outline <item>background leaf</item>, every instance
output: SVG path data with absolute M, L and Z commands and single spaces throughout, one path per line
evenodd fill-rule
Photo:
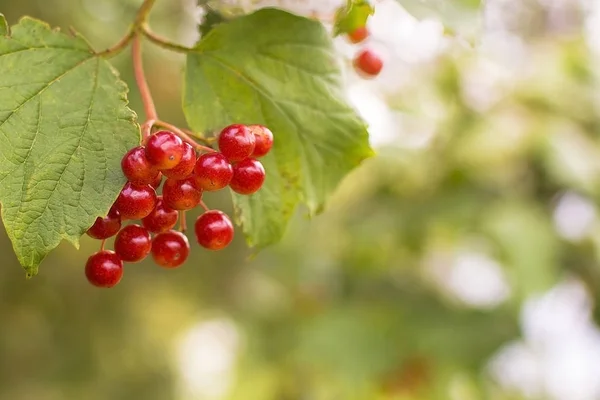
M 4 224 L 20 263 L 30 275 L 35 274 L 42 259 L 65 238 L 77 247 L 79 238 L 99 215 L 106 214 L 124 182 L 119 166 L 122 155 L 139 140 L 134 113 L 127 107 L 126 88 L 106 61 L 96 56 L 81 37 L 69 37 L 36 20 L 25 18 L 12 28 L 12 36 L 0 38 L 0 132 L 0 199 Z
M 368 143 L 368 135 L 364 124 L 345 100 L 338 62 L 327 32 L 320 23 L 274 9 L 264 9 L 214 28 L 197 46 L 196 51 L 188 55 L 184 96 L 184 110 L 189 124 L 195 131 L 217 131 L 234 122 L 266 124 L 275 133 L 274 151 L 262 160 L 267 171 L 267 178 L 262 190 L 252 196 L 233 196 L 237 215 L 251 244 L 261 247 L 279 240 L 296 205 L 302 201 L 308 206 L 311 214 L 318 212 L 343 177 L 372 153 Z
M 350 0 L 345 6 L 340 8 L 336 14 L 334 29 L 334 34 L 338 35 L 352 32 L 358 28 L 365 26 L 370 15 L 372 15 L 375 11 L 374 7 L 367 1 L 363 0 Z
M 1 12 L 0 15 L 0 35 L 7 35 L 9 32 L 9 27 L 4 15 Z
M 480 21 L 480 8 L 482 4 L 481 0 L 398 0 L 404 9 L 418 19 L 432 18 L 440 20 L 450 32 L 455 33 L 463 34 L 467 36 L 471 36 L 478 32 Z

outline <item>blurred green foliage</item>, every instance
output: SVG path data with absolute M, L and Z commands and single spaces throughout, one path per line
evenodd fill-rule
M 600 195 L 600 110 L 597 102 L 598 78 L 586 46 L 578 38 L 568 41 L 545 40 L 534 44 L 521 74 L 497 83 L 495 100 L 489 104 L 471 99 L 465 89 L 482 57 L 467 49 L 451 51 L 417 73 L 401 94 L 388 97 L 389 106 L 430 124 L 436 133 L 429 146 L 413 150 L 390 144 L 348 177 L 331 200 L 325 213 L 309 222 L 300 210 L 282 243 L 254 256 L 239 235 L 228 251 L 212 253 L 195 248 L 188 263 L 178 270 L 164 272 L 149 262 L 128 266 L 122 284 L 111 290 L 98 290 L 85 283 L 82 269 L 88 255 L 97 249 L 97 243 L 84 237 L 79 252 L 65 244 L 49 255 L 38 277 L 26 281 L 3 230 L 0 234 L 0 246 L 4 259 L 0 273 L 0 399 L 54 400 L 63 399 L 198 399 L 183 390 L 176 350 L 182 335 L 200 321 L 217 316 L 231 318 L 243 338 L 229 400 L 317 400 L 518 399 L 497 386 L 486 372 L 486 361 L 504 344 L 519 337 L 519 311 L 525 297 L 548 288 L 566 275 L 580 277 L 594 296 L 599 294 L 600 225 L 596 219 L 587 234 L 576 240 L 565 240 L 555 226 L 553 215 L 562 195 L 575 192 L 597 205 Z M 24 13 L 63 27 L 75 25 L 98 49 L 113 44 L 125 30 L 136 9 L 137 1 L 0 0 L 0 10 L 12 24 Z M 501 263 L 511 290 L 509 298 L 496 307 L 473 307 L 452 293 L 432 272 L 431 263 L 450 268 L 457 253 L 466 249 Z M 180 104 L 182 57 L 147 46 L 147 67 L 152 89 L 164 119 L 184 125 Z M 180 3 L 163 1 L 159 3 L 152 22 L 157 30 L 184 42 L 182 23 L 194 31 L 193 20 Z M 122 54 L 116 63 L 130 88 L 134 88 L 129 60 Z M 227 194 L 210 196 L 208 203 L 232 211 Z M 141 111 L 138 94 L 131 89 L 132 108 Z M 434 105 L 436 118 L 425 113 Z

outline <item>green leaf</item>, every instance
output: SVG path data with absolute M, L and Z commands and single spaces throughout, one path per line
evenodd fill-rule
M 274 9 L 263 9 L 254 13 L 217 26 L 197 44 L 196 51 L 188 55 L 184 96 L 184 111 L 189 124 L 195 131 L 218 131 L 230 123 L 265 124 L 273 131 L 275 139 L 274 150 L 262 160 L 268 173 L 263 189 L 251 196 L 233 196 L 238 222 L 242 223 L 250 244 L 262 247 L 280 240 L 292 212 L 301 201 L 307 205 L 311 215 L 321 210 L 328 197 L 346 174 L 371 155 L 366 127 L 346 101 L 337 58 L 328 34 L 320 23 Z
M 481 20 L 481 12 L 482 0 L 397 0 L 405 10 L 418 19 L 434 18 L 440 20 L 445 26 L 449 32 L 462 34 L 468 37 L 475 35 L 479 29 Z
M 198 27 L 200 33 L 202 37 L 206 35 L 211 30 L 216 26 L 221 23 L 228 21 L 223 15 L 211 7 L 205 6 L 205 13 L 201 23 Z
M 336 14 L 334 26 L 334 35 L 338 35 L 342 34 L 351 33 L 357 29 L 365 26 L 369 17 L 374 14 L 375 10 L 373 6 L 367 0 L 349 0 L 346 5 L 341 7 Z
M 122 155 L 139 141 L 139 130 L 135 122 L 135 114 L 127 106 L 127 88 L 107 61 L 95 55 L 83 38 L 66 35 L 37 20 L 25 18 L 11 29 L 11 37 L 0 37 L 0 177 L 0 202 L 2 206 L 2 218 L 18 259 L 29 275 L 36 274 L 39 263 L 64 238 L 77 247 L 79 238 L 99 215 L 106 214 L 125 181 L 119 166 Z
M 1 12 L 0 15 L 0 35 L 5 36 L 9 34 L 9 27 L 4 15 Z

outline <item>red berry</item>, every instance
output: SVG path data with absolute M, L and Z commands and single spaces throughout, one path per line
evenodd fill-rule
M 198 243 L 205 248 L 212 250 L 220 250 L 229 245 L 233 238 L 234 234 L 234 227 L 229 217 L 223 212 L 216 210 L 210 210 L 199 216 L 195 223 L 195 232 Z
M 255 147 L 251 157 L 255 158 L 259 158 L 265 156 L 271 149 L 273 145 L 273 133 L 269 129 L 264 126 L 260 125 L 252 125 L 248 127 L 253 133 L 255 137 Z
M 181 160 L 174 168 L 162 171 L 165 176 L 169 178 L 178 179 L 184 179 L 188 177 L 193 172 L 196 161 L 196 153 L 193 147 L 188 143 L 184 143 L 184 152 Z
M 255 137 L 246 125 L 234 124 L 224 128 L 221 132 L 218 138 L 218 145 L 221 152 L 229 161 L 234 162 L 243 160 L 251 155 L 255 146 Z
M 121 279 L 123 272 L 123 266 L 122 261 L 115 252 L 105 250 L 92 254 L 88 259 L 85 268 L 85 273 L 88 280 L 91 284 L 98 287 L 109 288 L 115 286 Z
M 142 219 L 143 226 L 149 231 L 155 233 L 160 233 L 165 232 L 173 228 L 176 224 L 179 216 L 178 211 L 172 209 L 166 205 L 162 196 L 158 196 L 157 204 L 154 210 L 149 215 Z
M 358 54 L 354 60 L 354 66 L 357 71 L 362 74 L 371 77 L 377 76 L 383 68 L 383 61 L 376 53 L 369 49 L 365 49 Z
M 119 212 L 114 205 L 105 217 L 98 217 L 93 225 L 88 229 L 87 234 L 91 237 L 97 239 L 105 239 L 114 236 L 118 232 L 121 227 L 121 218 Z
M 249 158 L 238 163 L 233 166 L 233 177 L 230 183 L 230 186 L 232 190 L 238 193 L 247 195 L 252 194 L 259 190 L 263 184 L 265 179 L 265 170 L 261 163 L 257 160 Z
M 177 210 L 189 210 L 197 206 L 200 202 L 202 195 L 202 190 L 196 185 L 195 178 L 191 177 L 183 180 L 177 180 L 169 178 L 164 182 L 163 189 L 163 199 L 166 205 L 171 208 Z
M 133 148 L 126 153 L 122 159 L 121 164 L 122 170 L 128 181 L 140 185 L 150 184 L 157 180 L 157 176 L 161 173 L 150 162 L 147 158 L 145 148 L 142 146 L 138 146 Z
M 151 183 L 150 184 L 155 190 L 158 189 L 162 181 L 163 175 L 160 171 L 159 173 L 156 177 L 154 181 Z
M 348 34 L 347 36 L 350 41 L 355 44 L 359 43 L 363 41 L 369 36 L 369 32 L 366 26 L 362 26 L 349 33 Z
M 146 155 L 148 159 L 157 169 L 164 170 L 174 168 L 182 159 L 184 151 L 183 141 L 173 133 L 168 131 L 160 131 L 150 136 L 146 145 Z
M 151 249 L 151 238 L 149 233 L 146 228 L 138 225 L 130 225 L 123 228 L 117 235 L 115 239 L 114 246 L 115 253 L 125 262 L 138 262 L 144 259 L 149 253 Z
M 150 185 L 139 186 L 131 183 L 127 183 L 119 195 L 116 201 L 116 208 L 118 209 L 123 220 L 132 219 L 140 219 L 150 214 L 156 205 L 157 199 L 155 191 Z
M 220 153 L 215 152 L 205 154 L 199 157 L 195 167 L 195 179 L 198 186 L 204 190 L 211 191 L 215 191 L 223 188 L 227 186 L 233 177 L 233 168 L 225 156 Z
M 174 268 L 178 267 L 185 262 L 189 254 L 190 248 L 187 237 L 183 233 L 175 231 L 168 231 L 158 234 L 152 241 L 152 255 L 155 262 L 160 266 L 166 268 Z

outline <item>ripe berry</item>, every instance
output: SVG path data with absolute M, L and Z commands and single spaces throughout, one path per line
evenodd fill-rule
M 190 248 L 187 237 L 183 233 L 175 231 L 168 231 L 158 234 L 152 241 L 152 255 L 155 262 L 160 266 L 166 268 L 176 268 L 185 262 L 189 254 Z
M 347 36 L 350 41 L 355 44 L 359 43 L 363 41 L 369 36 L 369 32 L 366 26 L 362 26 L 349 33 Z
M 232 190 L 238 193 L 247 195 L 252 194 L 259 190 L 263 184 L 265 179 L 265 170 L 261 163 L 257 160 L 249 158 L 238 163 L 233 166 L 233 177 L 230 183 L 230 186 Z
M 205 248 L 212 250 L 220 250 L 226 247 L 232 241 L 234 234 L 234 228 L 232 222 L 226 214 L 217 210 L 210 210 L 199 216 L 195 223 L 195 232 L 198 243 Z
M 114 246 L 115 253 L 125 262 L 138 262 L 144 259 L 149 253 L 151 249 L 151 238 L 149 233 L 146 228 L 138 225 L 130 225 L 123 228 L 117 235 L 115 239 Z
M 383 61 L 376 53 L 369 49 L 365 49 L 358 54 L 354 60 L 354 66 L 358 73 L 371 77 L 377 76 L 383 68 Z
M 255 137 L 246 125 L 234 124 L 224 128 L 221 132 L 218 138 L 218 145 L 221 152 L 229 161 L 234 162 L 243 160 L 251 155 L 255 146 Z
M 155 207 L 157 200 L 155 190 L 149 185 L 139 186 L 131 183 L 127 183 L 119 195 L 116 201 L 116 208 L 118 209 L 123 220 L 132 219 L 140 219 L 150 214 Z
M 273 145 L 273 133 L 269 129 L 264 126 L 260 125 L 250 125 L 249 128 L 255 136 L 255 147 L 251 157 L 255 158 L 259 158 L 265 156 L 271 149 Z
M 227 186 L 233 177 L 233 168 L 227 159 L 223 154 L 214 152 L 205 154 L 199 157 L 194 170 L 195 174 L 195 179 L 198 186 L 204 190 L 211 191 L 215 191 L 223 188 Z
M 121 227 L 121 217 L 119 211 L 113 206 L 105 217 L 98 217 L 93 225 L 88 229 L 87 234 L 91 237 L 97 239 L 105 239 L 111 237 L 117 233 Z
M 193 147 L 188 143 L 183 143 L 184 151 L 182 157 L 180 161 L 174 168 L 162 171 L 165 176 L 169 178 L 178 179 L 184 179 L 188 177 L 193 171 L 196 163 L 196 153 Z
M 128 181 L 138 185 L 144 185 L 153 183 L 157 178 L 160 173 L 150 162 L 147 158 L 145 148 L 142 146 L 138 146 L 133 148 L 126 153 L 122 159 L 121 164 L 122 170 Z
M 192 177 L 182 180 L 177 180 L 169 178 L 164 182 L 163 189 L 163 199 L 166 205 L 171 208 L 177 210 L 189 210 L 197 206 L 200 202 L 202 195 L 202 190 L 197 185 L 194 178 Z
M 149 231 L 155 233 L 160 233 L 165 232 L 171 229 L 176 225 L 178 218 L 178 213 L 176 210 L 172 209 L 166 205 L 162 196 L 158 196 L 157 204 L 154 210 L 149 215 L 142 219 L 143 226 Z
M 122 260 L 112 251 L 105 250 L 92 254 L 88 259 L 85 268 L 85 273 L 88 280 L 91 284 L 98 287 L 109 288 L 115 286 L 121 279 L 123 272 L 123 267 Z
M 184 151 L 183 141 L 173 133 L 168 131 L 160 131 L 150 136 L 146 145 L 146 155 L 148 159 L 157 169 L 164 170 L 174 168 L 182 159 Z

